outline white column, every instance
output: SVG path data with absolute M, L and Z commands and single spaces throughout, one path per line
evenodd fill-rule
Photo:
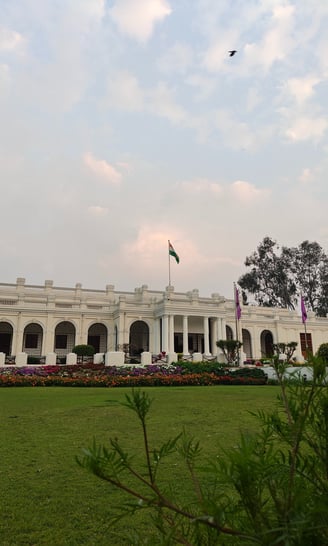
M 162 346 L 161 350 L 166 352 L 167 354 L 168 350 L 168 325 L 169 327 L 168 319 L 168 315 L 164 315 L 162 318 Z
M 23 344 L 23 336 L 24 330 L 21 325 L 21 313 L 19 313 L 17 323 L 15 346 L 14 345 L 14 341 L 13 339 L 12 352 L 13 355 L 17 355 L 22 352 Z
M 188 316 L 183 316 L 183 355 L 189 355 L 188 338 Z
M 217 352 L 216 342 L 219 338 L 217 337 L 218 327 L 218 319 L 216 318 L 212 318 L 211 323 L 211 346 L 212 344 L 211 351 L 212 355 L 215 355 Z
M 43 334 L 42 349 L 41 353 L 42 355 L 46 355 L 49 353 L 53 353 L 54 351 L 54 321 L 52 313 L 49 312 L 47 315 L 45 329 L 43 329 Z
M 117 343 L 119 348 L 121 348 L 125 342 L 124 337 L 124 313 L 120 313 L 117 324 L 117 335 L 118 333 L 117 339 Z
M 81 318 L 78 322 L 78 324 L 80 331 L 78 332 L 76 332 L 76 337 L 79 338 L 80 342 L 78 343 L 83 344 L 87 344 L 87 340 L 88 336 L 87 330 L 85 330 L 86 326 L 85 321 L 85 317 L 83 313 L 81 314 Z
M 208 356 L 210 355 L 209 344 L 209 328 L 208 317 L 203 317 L 204 333 L 204 354 Z
M 150 345 L 150 351 L 155 354 L 159 354 L 161 350 L 160 343 L 160 318 L 155 318 L 153 324 L 153 332 L 152 341 Z
M 170 315 L 169 318 L 169 353 L 173 353 L 174 351 L 174 315 Z
M 226 322 L 224 318 L 222 318 L 221 321 L 221 335 L 219 339 L 226 340 Z
M 252 342 L 253 354 L 253 358 L 258 359 L 262 357 L 261 348 L 261 333 L 264 329 L 260 327 L 253 327 L 253 328 L 249 330 L 252 332 Z

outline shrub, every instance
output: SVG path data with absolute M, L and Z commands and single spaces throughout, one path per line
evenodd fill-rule
M 77 356 L 82 357 L 82 363 L 83 361 L 85 356 L 89 356 L 89 357 L 94 355 L 95 351 L 94 347 L 92 345 L 82 344 L 81 345 L 77 345 L 73 347 L 72 352 L 76 354 Z
M 265 378 L 266 376 L 265 372 L 260 368 L 251 368 L 244 367 L 236 369 L 230 372 L 231 375 L 237 377 L 244 377 L 249 378 L 247 377 Z
M 206 372 L 207 373 L 213 373 L 219 375 L 224 375 L 224 368 L 221 364 L 216 361 L 212 362 L 198 362 L 200 363 L 178 361 L 177 365 L 180 370 L 182 374 L 185 373 L 197 373 L 197 374 Z
M 321 344 L 317 352 L 317 356 L 321 358 L 327 363 L 328 363 L 328 343 L 325 343 Z
M 285 354 L 287 362 L 290 362 L 295 351 L 297 346 L 297 342 L 295 342 L 281 343 L 283 342 L 279 343 L 273 344 L 273 349 L 276 355 L 279 356 L 279 354 Z
M 28 354 L 27 360 L 27 364 L 40 364 L 40 357 L 29 355 Z
M 231 365 L 239 365 L 239 351 L 243 344 L 243 343 L 238 340 L 220 340 L 216 342 L 217 347 L 218 347 L 222 350 L 228 364 Z

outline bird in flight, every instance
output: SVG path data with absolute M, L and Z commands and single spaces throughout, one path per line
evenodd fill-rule
M 231 50 L 230 52 L 229 50 L 230 57 L 234 56 L 237 52 L 237 50 Z

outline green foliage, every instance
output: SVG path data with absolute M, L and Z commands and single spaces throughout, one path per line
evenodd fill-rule
M 259 368 L 240 367 L 230 372 L 231 375 L 235 377 L 254 378 L 262 378 L 266 377 L 266 375 L 263 369 Z
M 176 364 L 181 370 L 182 374 L 188 373 L 192 374 L 196 373 L 197 374 L 206 372 L 207 373 L 213 373 L 217 375 L 224 375 L 225 371 L 225 367 L 220 363 L 216 361 L 196 363 L 188 361 L 180 361 Z
M 239 351 L 243 343 L 238 340 L 231 340 L 223 339 L 216 342 L 217 347 L 218 347 L 222 350 L 225 357 L 228 365 L 239 365 Z
M 92 345 L 82 344 L 81 345 L 77 345 L 73 347 L 72 352 L 76 354 L 78 356 L 82 357 L 82 361 L 85 356 L 89 356 L 89 357 L 94 355 L 95 351 L 94 347 Z
M 291 256 L 287 249 L 283 249 L 280 255 L 276 253 L 279 248 L 276 241 L 274 241 L 269 237 L 265 237 L 254 252 L 245 259 L 245 265 L 251 269 L 239 278 L 238 283 L 243 291 L 243 300 L 245 301 L 247 292 L 253 295 L 258 304 L 262 306 L 289 308 L 294 309 L 297 301 L 296 295 L 297 291 L 294 280 L 290 274 L 290 268 Z
M 325 316 L 328 311 L 328 257 L 320 245 L 316 242 L 303 241 L 297 248 L 289 249 L 293 256 L 293 271 L 299 290 L 304 296 L 307 307 L 315 312 L 317 316 Z
M 298 343 L 296 342 L 291 342 L 285 343 L 281 342 L 279 343 L 273 344 L 273 349 L 278 358 L 280 354 L 282 354 L 286 355 L 286 360 L 289 364 L 295 351 Z
M 321 358 L 327 363 L 328 363 L 328 343 L 325 343 L 321 344 L 317 352 L 317 356 Z
M 252 294 L 259 305 L 295 309 L 299 295 L 302 294 L 307 308 L 315 312 L 317 316 L 325 316 L 328 311 L 328 257 L 320 245 L 316 242 L 303 241 L 298 247 L 289 248 L 284 246 L 280 249 L 277 242 L 266 236 L 254 252 L 245 259 L 245 266 L 251 269 L 239 278 L 238 283 L 242 289 L 243 301 L 247 304 L 247 295 Z
M 40 357 L 35 356 L 31 355 L 28 355 L 27 360 L 27 364 L 40 364 Z
M 158 539 L 151 544 L 182 544 L 199 546 L 257 544 L 265 546 L 320 546 L 328 542 L 328 396 L 325 380 L 326 369 L 321 359 L 313 359 L 313 382 L 309 386 L 300 381 L 290 382 L 285 380 L 286 364 L 279 363 L 276 356 L 274 363 L 280 387 L 279 407 L 255 413 L 261 424 L 256 434 L 241 434 L 238 444 L 233 448 L 221 452 L 220 456 L 207 462 L 198 441 L 183 431 L 157 448 L 150 447 L 147 425 L 151 401 L 147 394 L 136 391 L 126 398 L 126 406 L 135 413 L 141 425 L 144 450 L 145 464 L 140 466 L 135 456 L 124 450 L 117 438 L 111 439 L 109 448 L 94 443 L 78 460 L 79 464 L 112 486 L 125 492 L 131 500 L 122 507 L 122 515 L 130 516 L 143 509 L 151 512 Z M 161 470 L 167 473 L 171 457 L 174 461 L 181 457 L 185 465 L 185 470 L 179 481 L 163 487 L 160 477 Z M 187 488 L 193 499 L 186 503 L 181 492 Z M 134 544 L 149 544 L 148 539 L 141 538 Z

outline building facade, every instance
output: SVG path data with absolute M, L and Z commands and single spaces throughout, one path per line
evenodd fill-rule
M 307 346 L 315 353 L 322 342 L 328 342 L 328 318 L 317 318 L 309 311 L 305 329 L 299 312 L 283 309 L 248 306 L 242 306 L 241 320 L 235 321 L 235 302 L 215 293 L 210 297 L 201 297 L 197 289 L 184 293 L 176 292 L 171 285 L 163 291 L 149 290 L 145 284 L 131 292 L 120 292 L 115 290 L 113 285 L 107 285 L 105 290 L 84 289 L 81 284 L 76 284 L 75 288 L 55 287 L 52 280 L 46 280 L 43 286 L 26 284 L 24 278 L 18 278 L 15 284 L 0 283 L 0 352 L 14 356 L 22 352 L 32 356 L 43 356 L 54 352 L 60 357 L 67 355 L 76 344 L 90 344 L 94 346 L 96 354 L 127 349 L 131 356 L 147 351 L 157 355 L 161 352 L 189 354 L 200 353 L 206 357 L 217 356 L 216 342 L 220 339 L 238 339 L 242 341 L 245 358 L 263 358 L 272 354 L 272 343 L 296 341 L 298 345 L 296 357 L 301 360 Z

